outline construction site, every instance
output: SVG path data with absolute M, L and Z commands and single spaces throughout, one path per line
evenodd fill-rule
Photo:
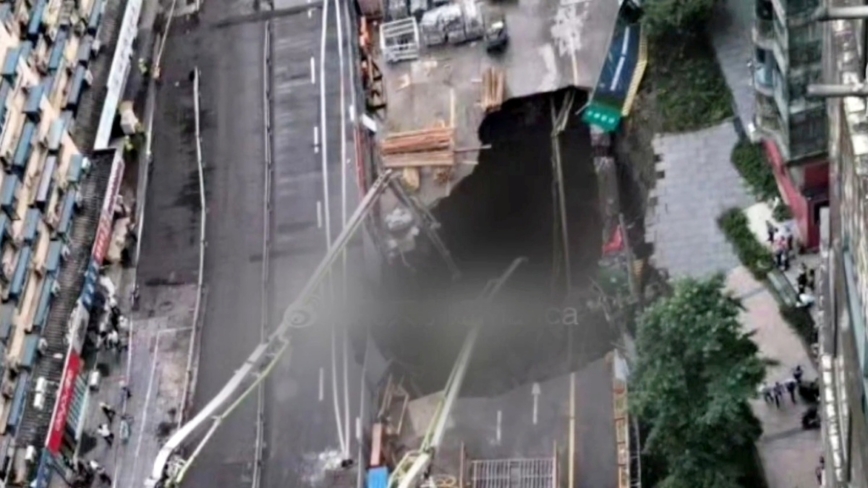
M 380 392 L 377 421 L 372 428 L 367 486 L 414 486 L 427 479 L 431 486 L 492 487 L 611 487 L 631 485 L 630 427 L 626 414 L 626 363 L 618 350 L 624 343 L 618 319 L 611 313 L 605 275 L 614 269 L 623 278 L 630 251 L 624 252 L 614 165 L 609 155 L 610 137 L 581 120 L 616 35 L 620 4 L 602 1 L 410 3 L 396 1 L 360 2 L 362 18 L 360 45 L 372 157 L 363 172 L 371 178 L 385 170 L 394 170 L 398 182 L 380 198 L 375 215 L 378 242 L 385 260 L 378 302 L 388 309 L 372 327 L 376 345 L 389 359 L 388 380 Z M 469 297 L 479 297 L 470 308 L 455 309 Z

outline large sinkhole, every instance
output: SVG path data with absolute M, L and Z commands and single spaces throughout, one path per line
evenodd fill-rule
M 452 316 L 444 317 L 442 312 L 459 300 L 477 297 L 488 280 L 501 274 L 517 256 L 528 258 L 507 283 L 492 309 L 496 311 L 494 325 L 487 324 L 479 341 L 465 384 L 466 394 L 492 394 L 537 377 L 553 374 L 566 358 L 565 328 L 553 323 L 551 307 L 563 307 L 563 260 L 556 257 L 562 243 L 553 160 L 553 108 L 561 109 L 568 91 L 562 91 L 507 101 L 500 111 L 487 117 L 479 129 L 480 141 L 491 148 L 482 152 L 473 173 L 458 183 L 449 196 L 431 210 L 441 225 L 439 233 L 464 275 L 460 282 L 451 282 L 441 256 L 423 241 L 413 254 L 389 266 L 385 300 L 401 298 L 402 304 L 389 320 L 381 320 L 378 342 L 386 354 L 405 367 L 419 390 L 429 392 L 441 389 L 468 328 Z M 602 228 L 597 181 L 591 153 L 589 128 L 575 114 L 586 102 L 587 94 L 573 89 L 569 119 L 559 138 L 569 242 L 569 251 L 574 289 L 585 287 L 596 273 L 602 245 Z M 593 327 L 606 327 L 595 314 L 583 313 L 582 322 Z

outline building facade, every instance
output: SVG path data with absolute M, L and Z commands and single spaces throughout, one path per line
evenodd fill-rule
M 756 0 L 755 23 L 753 34 L 755 49 L 753 64 L 753 83 L 756 95 L 756 114 L 755 125 L 775 174 L 782 196 L 791 209 L 798 226 L 803 243 L 812 250 L 819 245 L 819 210 L 828 205 L 828 163 L 827 158 L 828 124 L 824 101 L 806 97 L 807 85 L 820 81 L 822 73 L 822 24 L 813 21 L 813 16 L 820 4 L 820 0 Z
M 829 132 L 830 186 L 831 205 L 822 215 L 821 261 L 818 284 L 818 302 L 820 337 L 819 360 L 822 389 L 822 419 L 825 457 L 826 461 L 823 486 L 839 488 L 868 488 L 868 424 L 866 420 L 868 381 L 868 334 L 865 327 L 868 314 L 868 188 L 868 108 L 864 99 L 850 97 L 842 99 L 831 99 L 828 103 Z M 826 71 L 831 82 L 850 83 L 859 80 L 860 62 L 857 50 L 860 27 L 856 21 L 838 21 L 828 23 L 828 35 L 825 42 Z M 836 7 L 845 5 L 852 0 L 831 0 Z

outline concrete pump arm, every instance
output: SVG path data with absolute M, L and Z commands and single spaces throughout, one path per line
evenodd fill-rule
M 216 397 L 203 407 L 198 414 L 173 434 L 160 450 L 155 460 L 151 476 L 145 483 L 146 488 L 175 487 L 182 481 L 190 465 L 222 422 L 263 380 L 277 363 L 282 355 L 291 345 L 291 330 L 309 326 L 314 322 L 315 314 L 313 299 L 329 270 L 361 225 L 385 190 L 394 174 L 391 170 L 386 170 L 375 181 L 333 244 L 308 281 L 296 300 L 285 310 L 281 322 L 265 342 L 257 346 L 245 362 L 229 380 Z M 180 451 L 209 421 L 212 425 L 188 459 L 171 466 L 173 458 L 177 459 Z

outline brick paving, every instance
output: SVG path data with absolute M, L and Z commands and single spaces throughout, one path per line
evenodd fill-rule
M 654 151 L 660 159 L 656 166 L 658 179 L 651 196 L 657 200 L 650 205 L 646 228 L 646 240 L 654 244 L 656 267 L 667 271 L 673 277 L 702 277 L 721 271 L 726 272 L 740 263 L 716 223 L 718 216 L 725 210 L 734 206 L 743 207 L 753 202 L 731 162 L 730 155 L 738 137 L 732 123 L 726 122 L 714 127 L 690 133 L 659 135 L 653 141 Z
M 785 398 L 780 409 L 766 403 L 761 399 L 752 400 L 753 411 L 762 423 L 764 432 L 757 445 L 768 483 L 768 488 L 805 488 L 817 486 L 814 470 L 822 450 L 822 444 L 819 430 L 804 431 L 801 427 L 801 417 L 807 406 L 802 403 L 792 404 L 789 399 Z M 804 378 L 809 381 L 817 378 L 817 373 L 800 339 L 779 314 L 777 300 L 764 285 L 756 281 L 744 267 L 739 266 L 728 275 L 727 286 L 736 296 L 740 296 L 746 309 L 742 317 L 747 330 L 755 331 L 753 338 L 764 357 L 777 362 L 767 368 L 766 382 L 772 383 L 790 378 L 792 370 L 796 365 L 801 365 L 805 372 Z

